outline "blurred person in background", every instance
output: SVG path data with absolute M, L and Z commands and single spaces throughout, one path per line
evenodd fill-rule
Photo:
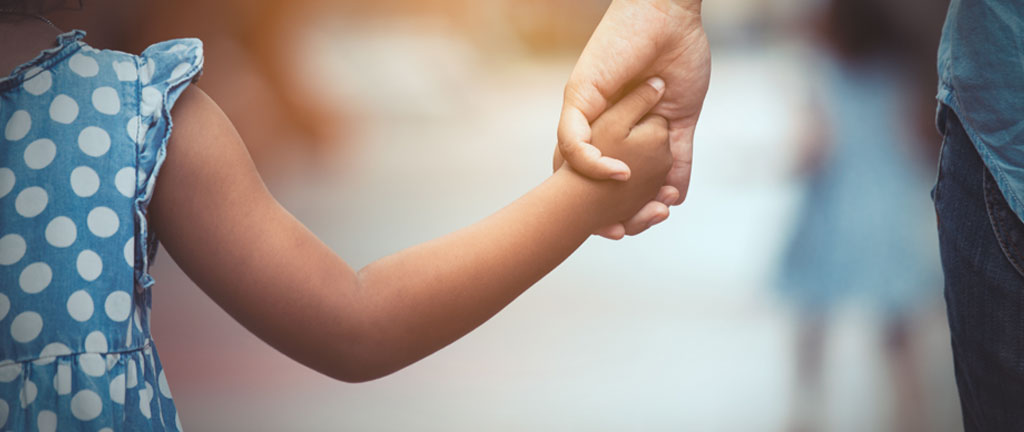
M 920 58 L 928 64 L 939 34 L 932 31 L 932 47 L 914 44 L 913 30 L 888 2 L 873 0 L 831 0 L 820 9 L 812 58 L 812 122 L 813 127 L 803 157 L 808 185 L 782 269 L 780 291 L 795 304 L 799 315 L 795 410 L 792 431 L 824 431 L 823 361 L 831 317 L 843 302 L 861 296 L 882 320 L 884 348 L 896 400 L 894 431 L 918 432 L 926 430 L 923 387 L 915 351 L 913 324 L 931 305 L 941 283 L 934 220 L 926 191 L 934 178 L 933 160 L 937 145 L 933 128 L 915 127 L 932 111 L 929 94 L 935 82 L 920 64 Z

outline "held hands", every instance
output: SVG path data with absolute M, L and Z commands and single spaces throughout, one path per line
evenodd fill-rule
M 627 163 L 632 169 L 632 176 L 626 181 L 607 180 L 598 182 L 602 197 L 600 210 L 607 219 L 602 218 L 602 222 L 613 223 L 630 217 L 656 197 L 672 164 L 673 160 L 668 141 L 668 126 L 665 117 L 647 114 L 659 101 L 664 91 L 664 84 L 656 78 L 640 85 L 603 113 L 592 123 L 593 145 L 605 154 Z M 625 234 L 634 235 L 646 229 L 651 225 L 667 218 L 669 210 L 663 205 L 656 211 L 652 212 L 654 222 L 647 220 L 627 221 L 623 226 Z M 572 169 L 567 165 L 563 165 L 561 169 Z
M 700 17 L 700 0 L 614 0 L 583 51 L 565 89 L 564 101 L 558 131 L 559 142 L 555 155 L 555 169 L 561 166 L 563 159 L 577 171 L 591 178 L 625 180 L 639 168 L 600 147 L 595 121 L 625 90 L 649 77 L 656 76 L 663 79 L 666 87 L 664 96 L 650 112 L 667 120 L 673 163 L 655 200 L 627 219 L 599 230 L 598 234 L 615 240 L 633 232 L 627 227 L 649 226 L 664 219 L 668 205 L 678 205 L 684 200 L 689 183 L 694 131 L 708 86 L 710 74 L 710 53 Z

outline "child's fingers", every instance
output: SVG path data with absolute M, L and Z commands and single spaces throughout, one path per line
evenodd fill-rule
M 644 206 L 639 212 L 627 221 L 623 223 L 626 235 L 634 236 L 644 231 L 650 227 L 667 219 L 669 215 L 669 209 L 664 203 L 657 201 L 651 201 Z
M 665 82 L 660 78 L 654 77 L 647 80 L 645 84 L 637 86 L 617 103 L 612 106 L 604 115 L 611 115 L 614 120 L 619 126 L 627 129 L 633 126 L 642 118 L 660 101 L 665 89 Z
M 630 136 L 635 136 L 639 134 L 657 134 L 656 138 L 666 141 L 668 140 L 668 130 L 667 132 L 668 123 L 666 119 L 659 115 L 650 114 L 643 117 L 630 131 Z
M 588 142 L 591 135 L 591 127 L 583 113 L 576 108 L 567 106 L 562 111 L 558 129 L 558 151 L 563 159 L 575 170 L 587 177 L 598 180 L 611 179 L 624 181 L 629 179 L 631 169 L 623 162 L 613 158 L 603 156 L 600 150 Z M 559 165 L 555 165 L 554 169 L 558 169 Z

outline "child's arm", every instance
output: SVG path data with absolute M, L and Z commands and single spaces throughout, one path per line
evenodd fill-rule
M 285 354 L 329 376 L 352 382 L 374 379 L 396 371 L 449 344 L 487 320 L 572 253 L 596 228 L 632 215 L 656 194 L 671 163 L 665 123 L 660 117 L 648 117 L 637 123 L 660 97 L 660 91 L 643 84 L 594 123 L 595 140 L 603 138 L 603 151 L 627 162 L 635 173 L 628 182 L 588 180 L 565 166 L 540 185 L 501 210 L 474 225 L 376 261 L 357 273 L 276 202 L 265 188 L 232 124 L 200 89 L 187 89 L 174 108 L 175 127 L 150 211 L 153 225 L 174 260 L 208 295 L 249 330 Z

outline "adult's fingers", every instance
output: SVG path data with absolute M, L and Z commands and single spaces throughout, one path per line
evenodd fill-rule
M 636 87 L 627 94 L 617 103 L 607 110 L 606 115 L 612 115 L 616 120 L 622 122 L 618 125 L 628 130 L 646 116 L 655 105 L 660 101 L 665 89 L 665 83 L 660 77 L 652 77 L 643 84 Z
M 663 185 L 659 191 L 654 201 L 660 202 L 666 205 L 675 205 L 679 198 L 680 193 L 676 187 L 669 185 Z
M 666 184 L 675 187 L 679 192 L 677 199 L 669 205 L 679 205 L 685 200 L 690 182 L 693 157 L 693 147 L 694 127 L 688 127 L 674 128 L 670 124 L 669 138 L 671 151 L 673 156 L 673 163 L 666 178 Z
M 602 156 L 601 151 L 588 142 L 591 134 L 590 124 L 579 108 L 569 104 L 576 99 L 566 98 L 559 124 L 558 133 L 558 148 L 561 155 L 571 167 L 585 176 L 599 180 L 607 179 L 628 180 L 630 173 L 629 167 L 623 162 L 613 158 Z
M 623 223 L 626 235 L 634 236 L 644 231 L 650 227 L 667 219 L 669 215 L 669 211 L 668 206 L 661 202 L 655 201 L 651 201 L 641 208 L 641 210 L 627 221 Z
M 601 228 L 597 230 L 594 234 L 598 235 L 605 238 L 613 240 L 618 240 L 622 239 L 625 235 L 625 229 L 622 223 L 616 223 Z

